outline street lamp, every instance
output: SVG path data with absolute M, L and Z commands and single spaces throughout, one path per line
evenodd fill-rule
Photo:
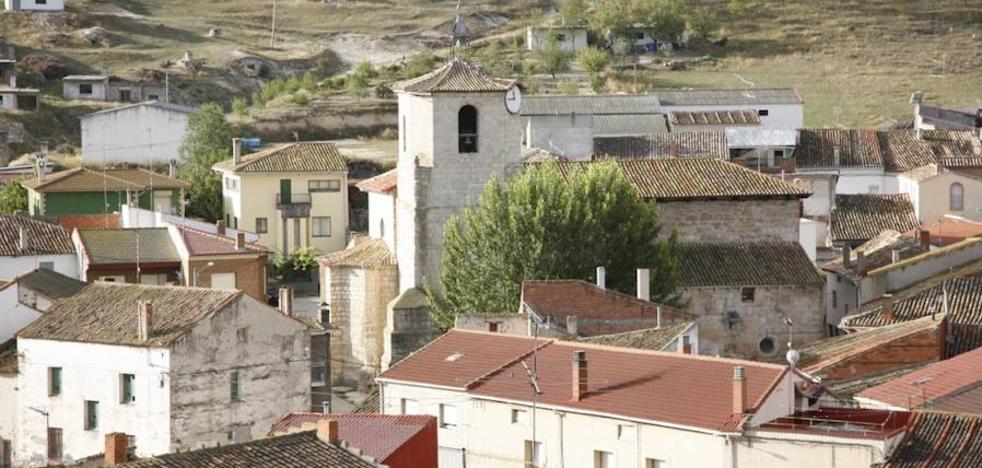
M 202 266 L 192 269 L 192 286 L 197 287 L 198 283 L 198 272 L 214 266 L 214 262 L 210 261 L 208 263 Z

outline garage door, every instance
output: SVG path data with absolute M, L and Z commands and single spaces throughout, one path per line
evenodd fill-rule
M 235 273 L 215 273 L 211 275 L 211 288 L 216 289 L 236 289 L 236 277 Z

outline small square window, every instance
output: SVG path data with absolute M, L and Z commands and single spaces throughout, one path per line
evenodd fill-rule
M 741 301 L 745 303 L 750 303 L 754 302 L 755 298 L 755 288 L 751 287 L 746 287 L 741 289 Z
M 340 180 L 334 179 L 330 180 L 310 180 L 308 183 L 308 188 L 309 192 L 339 192 L 341 187 Z
M 668 468 L 668 465 L 666 461 L 652 458 L 647 458 L 645 462 L 645 468 Z
M 237 343 L 244 344 L 248 342 L 248 327 L 243 327 L 238 329 L 237 329 L 236 333 Z
M 84 409 L 85 411 L 84 430 L 97 430 L 99 426 L 99 416 L 98 418 L 99 405 L 99 401 L 92 401 L 86 400 Z
M 312 233 L 312 237 L 331 237 L 331 217 L 311 217 Z
M 528 424 L 528 412 L 525 410 L 515 409 L 511 409 L 511 422 L 514 424 Z
M 87 84 L 83 83 L 84 84 L 79 84 L 79 94 L 82 95 L 91 95 L 93 92 L 93 88 L 91 84 Z
M 268 222 L 267 218 L 263 217 L 258 217 L 256 220 L 256 224 L 255 228 L 257 233 L 261 233 L 260 234 L 268 232 Z
M 403 415 L 412 414 L 421 414 L 420 411 L 419 404 L 417 401 L 409 399 L 401 399 L 401 411 Z
M 599 450 L 594 450 L 594 468 L 614 468 L 616 465 L 613 453 Z
M 625 441 L 634 441 L 636 437 L 636 426 L 630 425 L 619 424 L 617 427 L 617 432 L 618 440 Z
M 458 423 L 457 407 L 452 405 L 441 404 L 439 409 L 440 411 L 440 426 L 443 428 L 453 428 L 457 427 Z
M 769 110 L 765 109 L 761 109 L 759 110 L 758 111 L 758 116 L 768 116 L 769 114 Z

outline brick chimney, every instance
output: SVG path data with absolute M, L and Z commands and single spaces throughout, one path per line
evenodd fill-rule
M 279 302 L 278 300 L 279 309 L 284 315 L 288 316 L 292 316 L 293 312 L 292 306 L 293 304 L 293 289 L 288 286 L 282 286 L 279 290 Z
M 837 144 L 833 149 L 833 167 L 837 167 L 836 168 L 840 166 L 841 158 L 841 152 L 840 148 Z
M 844 244 L 842 248 L 842 261 L 843 267 L 847 268 L 847 269 L 851 267 L 851 248 L 848 244 Z
M 881 311 L 880 313 L 882 320 L 889 322 L 893 321 L 895 316 L 894 313 L 894 303 L 892 294 L 883 294 L 881 301 Z
M 150 301 L 140 301 L 138 305 L 138 326 L 139 340 L 146 341 L 153 335 L 153 303 Z
M 931 238 L 930 231 L 921 228 L 918 232 L 918 236 L 920 247 L 926 251 L 930 250 L 931 242 Z
M 602 289 L 606 289 L 606 270 L 604 266 L 598 266 L 596 269 L 596 284 L 598 288 Z
M 322 442 L 334 445 L 339 445 L 340 441 L 338 421 L 333 419 L 322 419 L 317 422 L 317 436 Z
M 582 400 L 588 390 L 588 372 L 586 355 L 585 351 L 579 350 L 573 352 L 572 381 L 572 394 L 571 401 L 577 402 Z
M 128 436 L 124 433 L 116 432 L 105 435 L 105 452 L 104 461 L 105 465 L 112 466 L 122 464 L 128 462 Z
M 573 336 L 578 336 L 578 319 L 576 315 L 571 315 L 566 317 L 566 328 L 568 333 Z
M 18 231 L 18 244 L 20 252 L 25 252 L 29 249 L 29 244 L 28 233 L 24 227 L 20 227 Z
M 225 236 L 226 234 L 226 224 L 225 220 L 218 220 L 216 223 L 216 230 L 217 234 L 221 236 Z
M 237 165 L 241 163 L 242 155 L 242 142 L 240 138 L 232 138 L 232 148 L 233 164 Z
M 243 232 L 237 232 L 236 234 L 236 238 L 235 249 L 238 250 L 244 250 L 245 248 L 245 233 Z
M 637 297 L 642 300 L 649 301 L 650 299 L 650 273 L 648 269 L 639 268 L 637 271 Z
M 690 337 L 687 333 L 679 337 L 677 348 L 677 352 L 684 354 L 692 354 L 692 349 Z
M 746 411 L 746 385 L 745 370 L 743 366 L 736 366 L 733 368 L 732 413 L 735 415 L 743 415 Z

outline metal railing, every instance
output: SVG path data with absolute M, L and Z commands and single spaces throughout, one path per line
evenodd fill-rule
M 312 199 L 310 193 L 292 193 L 290 194 L 276 193 L 276 205 L 286 205 L 311 204 Z M 284 195 L 288 195 L 285 198 Z

